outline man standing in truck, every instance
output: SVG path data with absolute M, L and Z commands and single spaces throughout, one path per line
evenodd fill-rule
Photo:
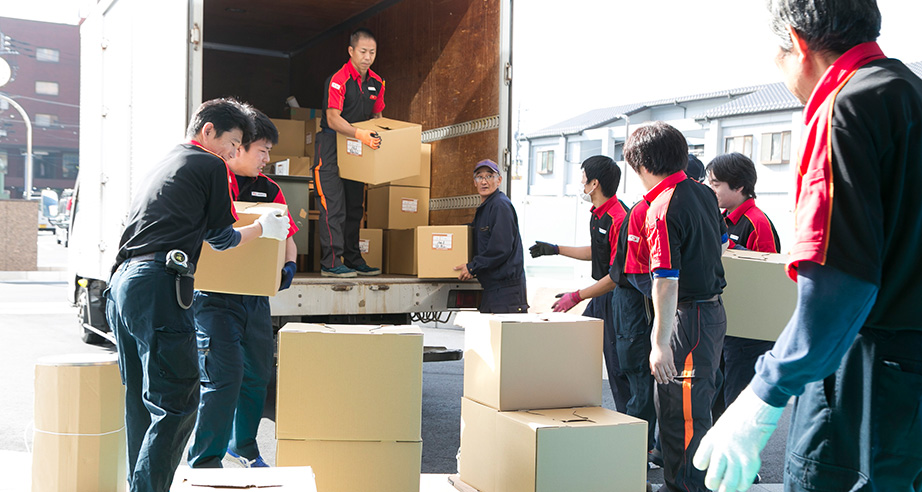
M 237 147 L 253 138 L 253 123 L 241 104 L 233 100 L 217 99 L 203 103 L 195 113 L 187 130 L 188 141 L 179 145 L 151 170 L 131 204 L 106 296 L 107 320 L 116 338 L 121 376 L 126 388 L 126 423 L 129 485 L 132 492 L 168 492 L 193 425 L 199 398 L 198 355 L 192 309 L 193 276 L 204 239 L 217 249 L 228 249 L 262 236 L 284 241 L 289 221 L 270 212 L 262 216 L 253 224 L 237 229 L 232 227 L 236 219 L 228 187 L 228 169 L 224 161 L 235 155 Z
M 313 174 L 318 197 L 319 221 L 318 232 L 321 249 L 321 275 L 333 277 L 379 276 L 381 269 L 368 266 L 359 249 L 359 231 L 364 212 L 364 183 L 340 178 L 337 157 L 337 133 L 360 140 L 364 145 L 374 150 L 381 146 L 381 139 L 373 131 L 352 127 L 353 123 L 381 117 L 385 106 L 384 97 L 385 84 L 383 79 L 370 68 L 376 57 L 376 40 L 369 30 L 361 28 L 352 33 L 348 50 L 351 59 L 327 80 L 324 89 L 321 123 L 321 130 L 317 136 Z
M 525 313 L 528 309 L 524 268 L 524 255 L 516 212 L 510 200 L 499 188 L 502 183 L 502 176 L 496 163 L 488 159 L 476 163 L 474 170 L 474 183 L 482 202 L 476 211 L 473 226 L 473 255 L 469 263 L 456 266 L 454 270 L 459 272 L 459 280 L 467 280 L 477 277 L 483 288 L 482 298 L 479 310 L 484 313 Z
M 755 376 L 702 442 L 694 464 L 708 470 L 706 484 L 713 490 L 746 490 L 761 466 L 759 455 L 774 430 L 790 397 L 796 397 L 789 430 L 784 481 L 786 491 L 829 490 L 919 491 L 922 474 L 920 409 L 922 405 L 922 265 L 922 193 L 922 80 L 900 61 L 886 57 L 877 43 L 882 19 L 876 0 L 770 0 L 771 29 L 780 39 L 775 60 L 790 91 L 805 105 L 802 153 L 796 178 L 795 232 L 787 272 L 797 282 L 798 306 L 772 349 L 758 360 Z
M 274 366 L 274 336 L 268 297 L 196 291 L 194 301 L 196 335 L 200 353 L 200 404 L 187 460 L 192 468 L 222 467 L 222 457 L 246 467 L 268 467 L 259 452 L 256 436 Z M 235 158 L 227 160 L 231 178 L 230 189 L 233 200 L 249 202 L 286 203 L 283 193 L 275 182 L 261 173 L 261 169 L 269 160 L 269 152 L 278 139 L 278 131 L 268 116 L 253 108 L 248 108 L 255 125 L 254 141 L 239 146 Z M 299 230 L 288 212 L 289 225 L 280 291 L 290 287 L 296 268 L 297 247 L 292 236 Z

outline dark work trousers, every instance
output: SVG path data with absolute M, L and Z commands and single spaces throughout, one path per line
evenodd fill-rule
M 221 461 L 228 449 L 243 457 L 252 460 L 260 456 L 256 438 L 274 365 L 274 340 L 268 297 L 204 292 L 196 292 L 194 305 L 196 334 L 199 352 L 200 393 L 201 401 L 187 460 L 192 468 L 221 467 Z
M 864 327 L 859 333 L 835 373 L 823 380 L 808 384 L 803 394 L 795 400 L 786 448 L 784 487 L 787 492 L 807 491 L 922 492 L 922 355 L 922 331 L 889 331 Z
M 350 267 L 366 264 L 359 249 L 359 232 L 364 212 L 364 183 L 340 178 L 337 157 L 335 132 L 325 131 L 316 134 L 316 155 L 313 174 L 317 196 L 317 206 L 319 210 L 318 234 L 321 248 L 321 266 L 325 268 L 333 268 L 344 263 Z
M 775 342 L 730 336 L 726 336 L 724 340 L 724 346 L 718 379 L 722 379 L 722 386 L 718 383 L 718 393 L 715 397 L 715 403 L 712 410 L 715 423 L 725 410 L 751 381 L 755 374 L 755 364 L 759 357 L 773 347 Z
M 652 449 L 654 445 L 654 436 L 656 425 L 656 412 L 654 400 L 654 379 L 651 373 L 649 359 L 651 348 L 651 338 L 653 314 L 651 301 L 638 290 L 628 287 L 617 287 L 612 294 L 612 310 L 616 320 L 615 327 L 617 340 L 616 344 L 621 370 L 628 380 L 630 387 L 630 398 L 626 404 L 626 414 L 648 421 L 647 449 Z
M 480 282 L 483 287 L 483 292 L 481 302 L 479 309 L 480 313 L 492 313 L 496 314 L 505 313 L 524 313 L 528 311 L 526 284 L 524 277 L 520 280 L 492 282 Z
M 656 384 L 656 407 L 660 432 L 659 437 L 663 453 L 665 490 L 672 492 L 707 492 L 704 482 L 705 473 L 694 467 L 692 461 L 701 439 L 711 427 L 711 408 L 716 390 L 716 374 L 726 328 L 726 315 L 722 302 L 719 297 L 715 301 L 683 302 L 678 304 L 672 342 L 675 366 L 679 375 L 673 383 Z
M 603 320 L 603 352 L 611 391 L 617 412 L 626 413 L 627 404 L 631 396 L 631 389 L 627 376 L 622 372 L 616 348 L 615 322 L 612 309 L 612 291 L 601 296 L 591 299 L 584 312 L 584 316 L 596 318 Z
M 121 378 L 126 387 L 126 417 L 129 485 L 131 492 L 168 492 L 193 426 L 199 398 L 198 363 L 192 310 L 183 310 L 177 302 L 175 276 L 162 261 L 129 261 L 122 264 L 111 277 L 107 293 L 107 320 L 116 338 Z

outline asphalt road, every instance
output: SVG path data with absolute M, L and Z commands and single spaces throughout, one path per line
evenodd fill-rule
M 0 348 L 0 362 L 3 376 L 0 380 L 0 472 L 4 478 L 0 483 L 0 491 L 22 491 L 28 482 L 32 431 L 34 364 L 41 356 L 76 353 L 111 353 L 116 349 L 111 345 L 96 346 L 84 344 L 80 339 L 75 310 L 66 300 L 68 285 L 61 270 L 66 263 L 66 249 L 55 243 L 54 236 L 44 233 L 39 236 L 39 267 L 41 271 L 26 277 L 0 272 L 0 332 L 3 338 Z M 424 363 L 423 384 L 422 434 L 424 443 L 422 473 L 456 473 L 455 455 L 459 445 L 460 407 L 463 362 Z M 787 434 L 788 410 L 763 453 L 762 483 L 780 483 L 782 478 L 784 443 Z M 274 393 L 270 392 L 258 439 L 264 458 L 271 464 L 275 464 L 274 415 Z M 463 332 L 452 326 L 425 327 L 426 344 L 463 348 Z M 650 470 L 649 478 L 653 484 L 662 483 L 662 470 Z M 611 396 L 606 387 L 603 396 L 604 407 L 613 408 Z

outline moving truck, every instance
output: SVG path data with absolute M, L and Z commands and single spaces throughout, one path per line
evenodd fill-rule
M 133 0 L 101 0 L 81 25 L 80 165 L 70 240 L 71 300 L 79 306 L 80 328 L 86 342 L 112 338 L 105 321 L 103 294 L 133 194 L 152 166 L 181 140 L 190 117 L 201 101 L 229 95 L 248 102 L 274 118 L 287 118 L 286 98 L 293 95 L 303 107 L 320 108 L 325 79 L 347 61 L 348 34 L 363 26 L 377 34 L 378 54 L 373 69 L 387 81 L 385 117 L 422 124 L 422 140 L 432 144 L 430 225 L 471 223 L 479 199 L 471 182 L 471 164 L 490 157 L 509 170 L 512 0 L 323 0 L 296 2 L 282 0 L 236 3 L 223 0 L 173 0 L 165 3 Z M 331 279 L 299 272 L 290 288 L 271 298 L 272 313 L 279 321 L 400 322 L 430 317 L 435 313 L 477 307 L 481 287 L 475 282 L 421 279 L 404 275 L 351 279 Z

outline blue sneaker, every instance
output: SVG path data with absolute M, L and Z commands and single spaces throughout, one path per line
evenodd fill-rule
M 381 274 L 381 270 L 378 268 L 371 267 L 365 263 L 361 265 L 354 266 L 350 267 L 359 275 L 362 276 L 376 276 Z
M 352 278 L 357 277 L 356 271 L 344 265 L 340 265 L 332 268 L 321 267 L 321 275 L 327 277 Z
M 250 460 L 228 449 L 224 459 L 239 465 L 245 468 L 270 467 L 263 459 L 260 455 L 255 460 Z

